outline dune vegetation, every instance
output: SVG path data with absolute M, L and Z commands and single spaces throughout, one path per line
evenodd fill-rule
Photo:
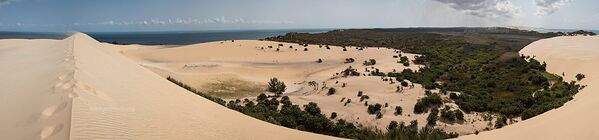
M 366 47 L 385 47 L 399 49 L 406 52 L 422 54 L 412 62 L 426 66 L 417 71 L 406 69 L 400 72 L 387 72 L 387 76 L 394 77 L 399 81 L 408 80 L 412 82 L 421 84 L 427 89 L 439 89 L 440 93 L 431 94 L 420 100 L 415 106 L 415 113 L 427 112 L 431 108 L 436 110 L 441 104 L 437 94 L 449 94 L 461 110 L 468 112 L 490 112 L 511 118 L 519 117 L 526 119 L 561 106 L 575 95 L 581 87 L 575 81 L 565 82 L 560 76 L 546 72 L 547 63 L 538 61 L 532 56 L 521 56 L 517 52 L 525 46 L 536 40 L 556 36 L 556 33 L 542 33 L 504 28 L 443 28 L 439 29 L 431 28 L 408 28 L 406 29 L 369 29 L 337 30 L 324 33 L 313 34 L 305 33 L 289 33 L 283 36 L 271 37 L 266 40 L 307 44 L 315 44 Z
M 261 94 L 256 97 L 256 102 L 248 99 L 240 100 L 241 99 L 232 100 L 226 103 L 223 99 L 205 94 L 171 77 L 167 77 L 168 80 L 183 88 L 188 90 L 212 101 L 220 104 L 249 116 L 271 123 L 294 129 L 338 137 L 354 139 L 421 139 L 444 139 L 457 137 L 458 135 L 454 133 L 447 133 L 440 129 L 426 127 L 422 129 L 418 129 L 418 121 L 413 121 L 408 124 L 394 122 L 390 122 L 387 132 L 383 132 L 377 128 L 371 127 L 365 127 L 361 125 L 355 125 L 342 119 L 335 120 L 336 114 L 333 112 L 330 117 L 322 114 L 320 109 L 316 103 L 311 102 L 302 107 L 293 104 L 287 96 L 280 97 L 278 93 L 270 97 L 265 94 Z M 269 83 L 270 89 L 275 93 L 284 92 L 284 84 L 273 77 Z M 380 109 L 381 105 L 377 104 L 378 107 L 369 107 L 369 112 L 375 112 Z

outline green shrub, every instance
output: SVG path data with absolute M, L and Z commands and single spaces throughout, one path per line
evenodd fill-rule
M 401 106 L 396 106 L 395 109 L 395 114 L 398 115 L 402 115 L 402 112 L 403 110 Z
M 336 93 L 336 89 L 334 88 L 329 88 L 328 93 L 327 91 L 327 95 L 332 95 Z

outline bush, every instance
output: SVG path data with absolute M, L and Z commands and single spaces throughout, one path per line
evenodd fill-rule
M 449 97 L 451 98 L 449 99 L 456 100 L 458 99 L 458 95 L 456 93 L 452 92 L 452 94 L 451 92 Z
M 402 81 L 400 82 L 401 86 L 406 87 L 408 87 L 408 82 L 404 81 Z
M 308 51 L 308 48 L 304 48 L 304 51 Z
M 585 78 L 585 75 L 580 73 L 579 72 L 576 76 L 577 81 L 579 81 Z
M 503 115 L 502 115 L 498 118 L 497 119 L 495 123 L 495 128 L 501 128 L 507 124 L 507 118 Z
M 360 97 L 363 95 L 363 91 L 358 91 L 358 92 L 357 96 Z
M 322 63 L 323 62 L 322 59 L 319 58 L 317 61 L 317 63 Z
M 402 115 L 402 112 L 403 110 L 401 106 L 396 106 L 395 109 L 395 114 L 398 115 Z
M 396 121 L 391 121 L 388 126 L 387 129 L 390 130 L 396 129 L 399 125 L 400 124 Z
M 276 78 L 271 78 L 269 83 L 268 84 L 268 91 L 271 92 L 275 93 L 278 97 L 279 96 L 285 92 L 286 88 L 286 84 L 285 86 L 284 82 L 280 81 Z
M 368 112 L 370 114 L 374 114 L 378 112 L 380 112 L 382 105 L 378 103 L 377 103 L 373 105 L 368 105 L 367 113 Z
M 456 120 L 456 114 L 455 116 L 454 111 L 450 110 L 450 108 L 449 107 L 445 107 L 445 108 L 441 110 L 441 118 L 448 121 L 452 122 Z
M 442 100 L 440 96 L 437 94 L 432 94 L 428 96 L 423 98 L 419 99 L 415 105 L 414 110 L 414 112 L 418 114 L 426 112 L 430 107 L 437 106 L 442 104 Z
M 317 104 L 313 102 L 311 102 L 306 105 L 304 105 L 305 111 L 308 113 L 312 115 L 317 115 L 321 113 L 321 111 Z
M 436 125 L 436 121 L 438 120 L 438 116 L 439 110 L 437 108 L 433 108 L 427 118 L 427 125 L 432 126 Z
M 330 117 L 331 119 L 335 119 L 337 117 L 337 113 L 336 112 L 332 112 Z
M 334 88 L 329 88 L 328 93 L 327 91 L 327 95 L 332 95 L 336 93 L 336 89 Z
M 376 64 L 376 60 L 374 59 L 369 59 L 368 61 L 364 61 L 363 65 L 366 66 L 375 65 Z
M 362 95 L 360 99 L 360 102 L 364 101 L 365 99 L 369 99 L 369 96 L 367 95 Z
M 464 121 L 464 116 L 463 112 L 458 109 L 459 110 L 454 110 L 454 114 L 455 114 L 457 120 L 462 121 Z

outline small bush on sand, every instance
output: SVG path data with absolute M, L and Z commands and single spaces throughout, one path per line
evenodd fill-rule
M 401 115 L 403 110 L 401 106 L 396 106 L 395 109 L 395 115 Z
M 332 95 L 336 93 L 336 89 L 334 88 L 329 88 L 328 93 L 327 91 L 327 95 Z

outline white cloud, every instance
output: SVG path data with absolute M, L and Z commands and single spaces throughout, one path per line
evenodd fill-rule
M 520 12 L 520 8 L 514 5 L 511 1 L 507 0 L 433 0 L 447 5 L 451 8 L 469 15 L 485 18 L 502 19 L 507 19 L 511 18 L 516 15 Z
M 2 6 L 10 4 L 13 2 L 18 1 L 16 0 L 0 0 L 0 6 Z
M 205 19 L 185 18 L 163 19 L 153 19 L 137 21 L 114 21 L 112 20 L 95 23 L 89 23 L 84 25 L 192 25 L 215 24 L 290 24 L 294 22 L 288 21 L 264 20 L 248 20 L 241 18 L 228 19 L 223 16 L 219 17 Z M 78 26 L 83 24 L 76 25 L 72 24 L 74 26 Z
M 536 15 L 544 16 L 545 15 L 549 15 L 554 13 L 558 10 L 564 5 L 571 0 L 533 0 L 533 2 L 535 5 L 537 9 L 536 11 Z

